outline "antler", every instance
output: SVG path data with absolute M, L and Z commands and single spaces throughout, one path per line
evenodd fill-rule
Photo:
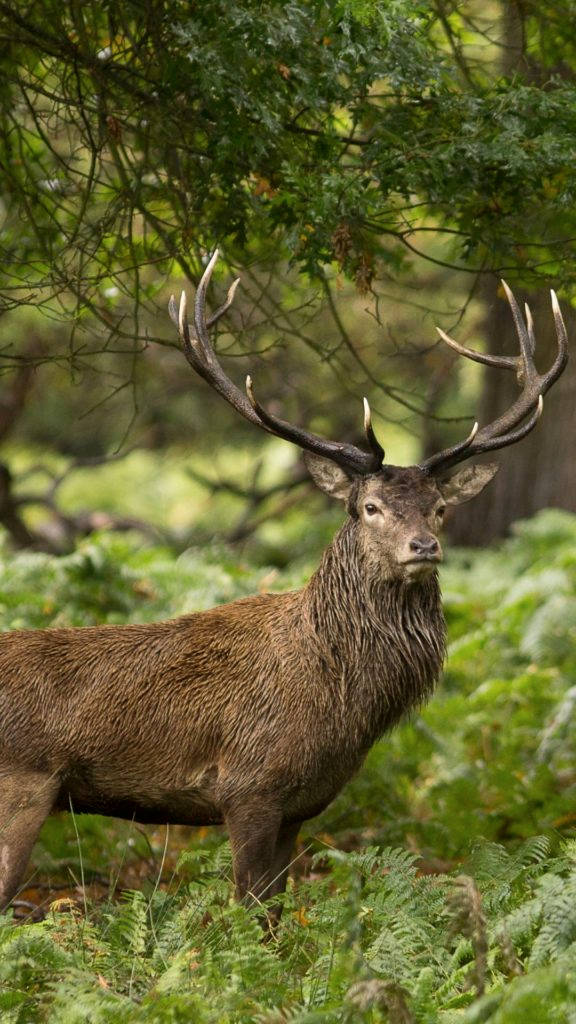
M 169 308 L 170 317 L 178 328 L 188 362 L 229 404 L 247 420 L 274 435 L 288 440 L 309 451 L 328 458 L 353 475 L 368 475 L 381 470 L 384 453 L 373 432 L 368 401 L 364 399 L 365 418 L 364 424 L 370 452 L 364 451 L 351 444 L 330 441 L 281 420 L 263 408 L 254 396 L 251 376 L 246 377 L 246 395 L 228 378 L 219 363 L 209 337 L 209 329 L 228 309 L 232 303 L 239 279 L 235 280 L 229 290 L 225 302 L 207 319 L 205 309 L 206 292 L 219 254 L 216 248 L 205 270 L 197 290 L 194 305 L 194 334 L 191 334 L 187 318 L 187 304 L 186 295 L 183 291 L 178 309 L 173 295 L 170 299 Z
M 464 441 L 429 458 L 419 466 L 422 470 L 436 475 L 471 457 L 511 445 L 525 436 L 533 429 L 541 414 L 543 406 L 543 396 L 562 373 L 568 361 L 567 333 L 555 291 L 550 292 L 558 344 L 558 351 L 553 365 L 545 375 L 538 374 L 534 362 L 535 340 L 533 321 L 529 307 L 525 305 L 525 322 L 512 292 L 503 280 L 503 286 L 511 309 L 520 345 L 520 354 L 514 357 L 485 354 L 469 349 L 455 341 L 439 328 L 437 330 L 441 338 L 459 354 L 480 363 L 515 371 L 522 391 L 510 408 L 492 423 L 479 430 L 477 422 L 470 434 Z

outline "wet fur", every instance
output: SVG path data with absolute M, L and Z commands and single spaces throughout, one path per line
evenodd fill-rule
M 195 825 L 234 821 L 243 847 L 250 846 L 253 821 L 280 833 L 323 810 L 355 771 L 375 739 L 429 695 L 440 672 L 444 651 L 444 627 L 436 574 L 419 583 L 371 579 L 354 520 L 348 520 L 324 555 L 319 568 L 303 591 L 250 597 L 222 607 L 157 624 L 8 632 L 0 636 L 0 808 L 2 815 L 0 830 L 0 893 L 5 904 L 15 895 L 41 820 L 53 809 L 68 807 L 147 822 L 174 822 Z

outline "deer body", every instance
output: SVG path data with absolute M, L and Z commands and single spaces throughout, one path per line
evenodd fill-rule
M 520 340 L 521 357 L 497 357 L 471 352 L 445 337 L 461 354 L 517 371 L 522 393 L 512 407 L 492 424 L 416 467 L 385 465 L 365 401 L 365 429 L 370 451 L 326 440 L 276 418 L 258 404 L 248 377 L 246 398 L 224 373 L 209 340 L 208 329 L 231 305 L 235 284 L 217 313 L 206 319 L 204 303 L 216 253 L 205 271 L 196 296 L 192 337 L 183 300 L 179 312 L 171 305 L 189 363 L 249 421 L 304 448 L 308 469 L 321 490 L 346 502 L 348 517 L 307 586 L 297 592 L 256 596 L 207 611 L 152 625 L 21 631 L 0 635 L 0 909 L 15 897 L 39 828 L 51 810 L 68 807 L 148 822 L 202 825 L 224 822 L 229 830 L 238 897 L 257 899 L 275 897 L 285 886 L 292 847 L 301 822 L 323 810 L 357 769 L 374 741 L 432 693 L 444 657 L 444 626 L 436 571 L 443 555 L 437 536 L 446 506 L 470 499 L 489 482 L 497 467 L 483 463 L 447 477 L 445 472 L 472 455 L 513 443 L 533 428 L 542 410 L 542 397 L 567 364 L 566 333 L 557 303 L 553 298 L 559 350 L 552 369 L 540 377 L 533 364 L 534 334 L 529 313 L 525 324 L 512 296 L 510 300 Z
M 238 808 L 279 819 L 281 826 L 295 826 L 324 809 L 358 767 L 374 740 L 406 713 L 428 697 L 440 672 L 444 648 L 444 627 L 436 574 L 421 582 L 380 580 L 367 588 L 354 545 L 354 524 L 349 521 L 328 549 L 316 574 L 302 591 L 246 598 L 222 607 L 157 624 L 20 631 L 0 635 L 0 762 L 18 777 L 20 802 L 29 777 L 29 799 L 50 793 L 51 808 L 112 815 L 144 822 L 208 825 L 225 822 Z M 47 810 L 44 798 L 39 806 L 39 825 Z

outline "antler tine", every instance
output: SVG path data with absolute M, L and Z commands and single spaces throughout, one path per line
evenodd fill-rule
M 562 314 L 557 296 L 554 290 L 551 289 L 551 301 L 555 323 L 556 332 L 558 344 L 558 352 L 556 358 L 552 367 L 544 377 L 543 393 L 550 388 L 562 373 L 567 365 L 568 357 L 568 340 L 567 331 Z
M 215 361 L 215 357 L 208 333 L 205 311 L 205 303 L 207 290 L 211 279 L 214 268 L 219 256 L 219 251 L 216 247 L 208 263 L 202 276 L 196 292 L 194 307 L 194 322 L 196 337 L 201 347 L 203 355 L 208 363 Z
M 240 278 L 236 278 L 229 288 L 225 302 L 206 320 L 206 326 L 209 328 L 220 319 L 222 315 L 226 312 L 233 302 L 236 290 L 240 282 Z
M 172 321 L 177 328 L 179 327 L 179 318 L 178 309 L 175 298 L 174 294 L 172 293 L 169 298 L 168 309 L 169 315 Z
M 430 473 L 435 472 L 436 468 L 440 466 L 445 467 L 448 463 L 451 465 L 460 460 L 460 456 L 464 453 L 463 458 L 468 458 L 468 450 L 472 444 L 479 430 L 479 423 L 475 421 L 471 431 L 464 441 L 458 443 L 447 449 L 428 458 L 424 464 L 420 467 Z
M 186 356 L 192 366 L 222 397 L 246 419 L 273 434 L 293 442 L 302 448 L 330 459 L 353 475 L 367 475 L 381 470 L 383 452 L 373 433 L 366 431 L 371 449 L 369 453 L 350 444 L 330 441 L 283 421 L 263 408 L 255 398 L 250 376 L 246 381 L 246 395 L 228 378 L 219 363 L 210 340 L 208 330 L 227 310 L 233 301 L 239 279 L 233 282 L 229 289 L 225 302 L 207 319 L 205 310 L 206 294 L 218 256 L 217 248 L 210 258 L 197 289 L 194 306 L 194 330 L 195 336 L 191 336 L 186 314 L 186 296 L 183 292 L 179 311 L 173 295 L 169 300 L 169 316 L 177 326 L 183 343 Z
M 501 368 L 516 370 L 517 366 L 517 361 L 516 357 L 502 356 L 498 356 L 473 350 L 466 347 L 457 342 L 436 325 L 435 329 L 444 342 L 460 355 L 479 363 Z
M 187 320 L 187 298 L 185 290 L 182 290 L 178 314 L 178 324 L 180 335 L 184 338 L 189 337 L 189 328 Z
M 551 298 L 558 344 L 558 352 L 552 367 L 543 375 L 538 374 L 533 359 L 535 344 L 534 326 L 530 310 L 526 305 L 526 323 L 522 317 L 517 303 L 506 283 L 502 282 L 512 313 L 519 340 L 521 352 L 518 357 L 495 357 L 482 355 L 481 357 L 445 337 L 449 344 L 462 354 L 486 363 L 508 369 L 513 365 L 516 370 L 518 381 L 522 388 L 521 393 L 511 407 L 499 417 L 462 443 L 447 449 L 429 458 L 420 466 L 424 471 L 436 474 L 443 472 L 470 457 L 511 445 L 525 436 L 534 428 L 542 412 L 543 396 L 565 369 L 568 357 L 567 333 L 556 295 L 552 291 Z
M 187 297 L 185 291 L 182 291 L 179 305 L 177 307 L 174 295 L 170 296 L 168 307 L 170 317 L 177 327 L 189 361 L 196 360 L 196 354 L 194 346 L 198 344 L 196 339 L 191 337 L 186 314 L 187 312 Z
M 372 424 L 371 413 L 370 407 L 367 398 L 363 397 L 364 413 L 364 429 L 372 451 L 378 460 L 381 466 L 385 456 L 385 452 L 375 435 Z
M 534 326 L 532 314 L 528 303 L 525 303 L 524 307 L 525 311 L 525 317 L 531 356 L 533 357 L 535 353 L 536 342 L 534 330 Z
M 291 424 L 273 415 L 260 404 L 254 395 L 252 378 L 248 375 L 245 382 L 247 396 L 254 411 L 263 425 L 272 433 L 296 444 L 303 449 L 332 460 L 346 470 L 356 475 L 367 475 L 378 472 L 382 466 L 383 451 L 377 441 L 378 451 L 366 452 L 351 444 L 329 441 Z
M 506 282 L 502 279 L 501 283 L 510 306 L 519 340 L 521 352 L 521 356 L 498 356 L 487 353 L 478 352 L 460 344 L 453 339 L 440 328 L 436 326 L 436 330 L 444 342 L 459 354 L 483 364 L 513 370 L 523 378 L 536 370 L 533 361 L 535 346 L 535 339 L 532 316 L 527 304 L 525 305 L 526 315 L 526 325 L 523 319 L 514 295 Z
M 512 313 L 520 346 L 521 354 L 520 360 L 517 360 L 518 372 L 524 378 L 528 378 L 532 375 L 536 375 L 536 371 L 533 360 L 533 354 L 535 347 L 535 340 L 532 340 L 523 319 L 517 302 L 514 295 L 506 282 L 502 278 L 501 283 Z

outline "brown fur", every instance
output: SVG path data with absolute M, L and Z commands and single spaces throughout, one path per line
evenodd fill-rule
M 268 898 L 283 890 L 292 846 L 300 823 L 324 809 L 356 770 L 375 739 L 430 695 L 441 668 L 444 652 L 444 625 L 435 566 L 439 558 L 410 564 L 412 538 L 434 538 L 442 497 L 438 485 L 416 468 L 383 472 L 358 482 L 316 463 L 309 467 L 324 488 L 347 499 L 352 514 L 333 541 L 308 585 L 300 591 L 251 597 L 207 611 L 156 624 L 12 632 L 0 635 L 0 905 L 7 905 L 18 889 L 33 843 L 44 818 L 54 808 L 69 808 L 150 822 L 202 825 L 225 822 L 230 833 L 238 895 Z M 377 513 L 367 514 L 370 501 L 379 504 Z

